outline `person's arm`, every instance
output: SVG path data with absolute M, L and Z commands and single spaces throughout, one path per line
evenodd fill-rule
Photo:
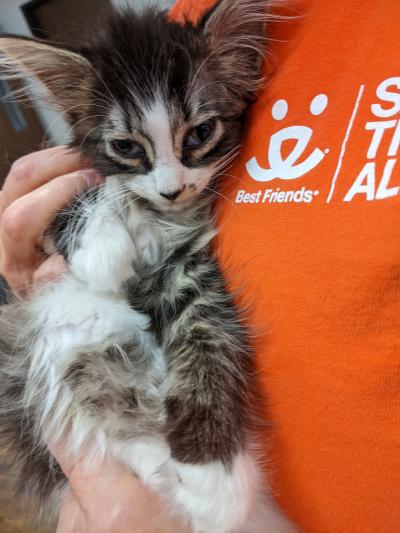
M 103 180 L 89 168 L 79 155 L 63 147 L 56 147 L 25 156 L 13 165 L 0 194 L 0 272 L 6 279 L 14 293 L 21 296 L 29 292 L 32 285 L 56 278 L 67 268 L 61 256 L 44 257 L 40 252 L 40 245 L 44 232 L 56 213 L 66 205 L 79 192 L 99 184 Z M 110 459 L 89 468 L 83 460 L 72 464 L 66 453 L 58 449 L 52 451 L 69 480 L 71 490 L 64 499 L 61 508 L 57 533 L 177 533 L 187 533 L 186 529 L 177 523 L 163 511 L 160 500 L 152 493 L 132 474 L 128 472 L 117 462 Z

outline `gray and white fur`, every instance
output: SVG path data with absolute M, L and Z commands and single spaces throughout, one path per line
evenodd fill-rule
M 66 115 L 73 134 L 72 148 L 79 148 L 107 178 L 105 184 L 77 198 L 70 207 L 58 215 L 50 233 L 71 269 L 62 279 L 35 290 L 28 302 L 10 302 L 0 313 L 1 398 L 0 428 L 19 469 L 19 489 L 39 497 L 42 505 L 59 500 L 68 483 L 47 447 L 61 441 L 72 456 L 84 451 L 89 462 L 113 455 L 165 498 L 167 509 L 184 517 L 195 533 L 277 533 L 294 531 L 275 506 L 263 483 L 254 448 L 254 409 L 258 401 L 254 357 L 244 325 L 226 288 L 210 244 L 215 234 L 212 207 L 221 173 L 240 147 L 246 111 L 261 84 L 269 3 L 264 0 L 221 0 L 197 24 L 172 22 L 164 12 L 149 9 L 139 15 L 129 10 L 108 15 L 103 28 L 89 46 L 73 49 L 11 36 L 0 37 L 1 65 L 7 77 L 33 76 L 40 80 L 42 93 Z

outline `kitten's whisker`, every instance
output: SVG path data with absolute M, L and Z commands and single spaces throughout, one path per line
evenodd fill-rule
M 100 98 L 106 98 L 113 106 L 118 105 L 116 100 L 112 92 L 98 70 L 93 66 L 92 71 L 95 75 L 100 81 L 106 90 L 107 90 L 110 97 L 108 97 L 105 95 L 99 92 L 96 93 L 102 97 Z
M 74 130 L 78 125 L 88 120 L 96 118 L 105 118 L 105 116 L 103 115 L 89 115 L 79 120 L 70 126 L 69 131 L 68 129 L 68 134 Z M 97 127 L 96 125 L 95 127 Z
M 41 144 L 41 149 L 43 149 L 47 138 L 48 138 L 48 135 L 52 129 L 59 120 L 63 118 L 70 112 L 73 110 L 84 106 L 81 104 L 77 104 L 69 108 L 59 112 L 56 116 L 47 127 L 43 135 L 43 138 Z M 71 130 L 71 126 L 69 130 L 68 131 L 68 135 Z M 48 108 L 53 111 L 55 110 L 50 108 Z M 43 110 L 43 106 L 41 106 L 42 108 Z
M 203 188 L 219 196 L 228 202 L 237 212 L 241 213 L 239 209 L 238 210 L 238 205 L 236 204 L 229 198 L 220 192 L 212 188 L 206 187 Z
M 83 150 L 82 149 L 82 147 L 86 140 L 90 135 L 91 133 L 97 129 L 101 128 L 101 125 L 96 125 L 87 132 L 82 140 L 79 145 L 79 151 Z M 102 142 L 102 139 L 101 139 L 98 144 Z
M 187 88 L 186 96 L 185 97 L 184 104 L 187 105 L 187 101 L 192 92 L 195 83 L 202 70 L 207 63 L 217 52 L 217 50 L 213 50 L 207 55 L 198 68 L 194 76 L 193 76 L 189 85 Z
M 241 147 L 236 147 L 233 149 L 224 156 L 214 167 L 214 174 L 218 174 L 231 164 L 235 159 L 240 151 Z
M 232 178 L 236 180 L 240 183 L 244 185 L 247 185 L 247 183 L 242 179 L 232 174 L 222 172 L 221 175 L 217 176 L 217 183 L 220 183 L 226 179 L 224 178 Z

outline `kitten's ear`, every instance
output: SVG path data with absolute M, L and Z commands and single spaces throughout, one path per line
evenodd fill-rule
M 3 35 L 0 38 L 0 78 L 13 79 L 18 79 L 27 77 L 39 80 L 42 83 L 35 85 L 35 91 L 39 96 L 52 103 L 60 110 L 64 112 L 70 121 L 74 121 L 78 117 L 83 114 L 89 102 L 89 93 L 91 84 L 92 68 L 90 62 L 82 54 L 38 40 L 22 37 Z
M 231 90 L 238 96 L 245 99 L 251 97 L 254 92 L 258 90 L 263 80 L 262 67 L 266 49 L 266 31 L 267 21 L 272 17 L 269 13 L 270 0 L 219 0 L 201 19 L 198 26 L 208 39 L 212 54 L 220 60 L 226 82 L 231 85 Z

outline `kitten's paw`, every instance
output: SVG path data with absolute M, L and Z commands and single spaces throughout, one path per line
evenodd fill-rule
M 195 533 L 240 533 L 256 505 L 259 492 L 259 477 L 258 470 L 253 459 L 248 454 L 240 454 L 235 458 L 231 467 L 227 468 L 220 461 L 204 465 L 186 464 L 173 461 L 175 471 L 179 479 L 179 483 L 175 487 L 174 500 L 189 519 Z
M 80 246 L 74 253 L 71 259 L 71 269 L 75 276 L 89 286 L 92 290 L 105 292 L 109 291 L 118 292 L 124 282 L 134 275 L 133 263 L 136 258 L 136 248 L 127 230 L 119 220 L 113 217 L 99 217 L 88 225 L 82 238 Z
M 263 492 L 259 495 L 259 499 L 246 523 L 240 531 L 240 533 L 300 533 L 298 529 L 283 515 L 268 495 Z

